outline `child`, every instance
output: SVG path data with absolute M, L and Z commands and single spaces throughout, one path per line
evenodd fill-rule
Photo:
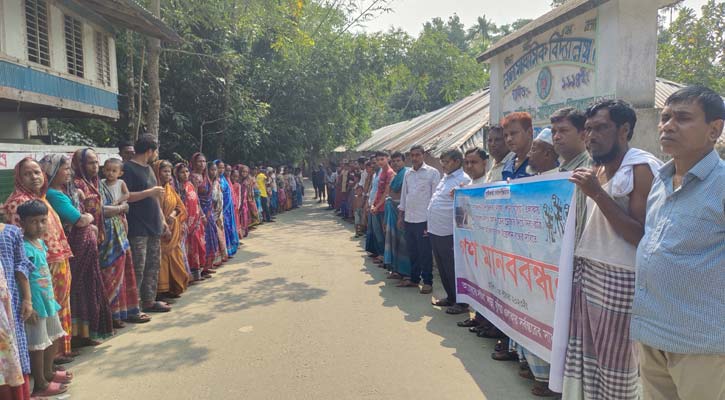
M 68 371 L 53 371 L 53 360 L 58 350 L 59 342 L 67 334 L 63 330 L 57 313 L 61 307 L 55 300 L 51 275 L 46 259 L 47 247 L 41 238 L 47 229 L 48 209 L 43 202 L 36 200 L 31 200 L 19 206 L 17 210 L 25 238 L 24 246 L 27 257 L 34 264 L 35 268 L 30 274 L 28 280 L 32 301 L 33 311 L 26 321 L 26 331 L 32 374 L 34 380 L 33 397 L 51 397 L 68 391 L 66 384 L 70 383 L 72 376 Z
M 113 197 L 114 201 L 111 205 L 116 206 L 127 204 L 127 201 L 130 195 L 127 187 L 124 181 L 119 178 L 123 175 L 123 162 L 119 159 L 113 158 L 109 158 L 104 164 L 103 170 L 105 179 L 102 179 L 102 183 L 106 186 Z M 128 228 L 126 219 L 122 218 L 125 230 L 128 232 Z
M 363 187 L 359 186 L 355 186 L 354 197 L 353 201 L 354 219 L 355 228 L 356 232 L 355 237 L 357 238 L 362 236 L 364 231 L 362 227 L 362 219 L 364 203 Z

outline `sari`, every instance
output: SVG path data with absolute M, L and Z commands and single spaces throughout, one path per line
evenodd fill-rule
M 237 182 L 231 185 L 232 200 L 234 208 L 234 217 L 237 229 L 237 234 L 239 238 L 240 242 L 244 235 L 244 226 L 242 225 L 241 212 L 241 185 Z
M 61 306 L 58 315 L 65 332 L 71 333 L 71 315 L 70 298 L 71 276 L 69 261 L 73 254 L 64 231 L 61 220 L 46 198 L 48 183 L 47 177 L 44 176 L 45 181 L 41 191 L 41 195 L 37 195 L 30 189 L 21 184 L 20 167 L 27 161 L 33 161 L 32 157 L 25 157 L 14 167 L 14 176 L 15 188 L 4 204 L 4 210 L 7 222 L 20 227 L 20 219 L 17 213 L 17 207 L 27 201 L 32 200 L 39 200 L 45 203 L 49 211 L 48 215 L 47 230 L 42 239 L 48 248 L 47 253 L 47 259 L 52 276 L 55 299 Z M 71 351 L 71 336 L 65 336 L 62 345 L 61 352 L 68 355 Z
M 190 180 L 180 185 L 184 194 L 183 199 L 187 211 L 186 252 L 189 266 L 192 271 L 202 269 L 206 262 L 206 255 L 205 232 L 203 220 L 203 216 L 198 196 L 193 184 Z
M 14 319 L 11 302 L 11 295 L 5 277 L 4 267 L 0 263 L 0 367 L 0 387 L 7 386 L 7 388 L 0 390 L 8 392 L 18 391 L 10 388 L 22 387 L 25 383 L 17 345 L 17 339 L 15 335 Z M 12 268 L 12 266 L 5 266 L 5 268 Z M 2 398 L 8 398 L 3 395 Z
M 107 338 L 113 334 L 112 318 L 101 275 L 99 262 L 98 237 L 92 226 L 78 227 L 74 226 L 75 221 L 64 220 L 69 244 L 75 255 L 70 261 L 70 271 L 73 278 L 71 282 L 70 293 L 70 306 L 72 310 L 71 327 L 72 337 L 95 340 Z M 83 213 L 85 204 L 79 196 L 79 190 L 70 184 L 64 191 L 49 189 L 46 195 L 54 209 L 61 215 L 61 219 L 70 213 Z M 64 156 L 48 155 L 39 162 L 48 182 L 52 182 L 64 160 Z
M 203 228 L 204 228 L 205 250 L 206 262 L 202 269 L 207 270 L 216 262 L 219 249 L 219 240 L 217 234 L 215 220 L 213 214 L 212 185 L 205 167 L 201 174 L 192 172 L 189 179 L 197 190 L 197 194 L 201 211 Z M 195 153 L 191 159 L 190 165 L 195 165 L 195 161 L 202 153 Z M 203 223 L 204 217 L 207 223 Z
M 278 212 L 282 212 L 287 211 L 287 201 L 286 188 L 284 176 L 280 174 L 277 176 L 278 196 Z
M 168 218 L 174 211 L 177 213 L 176 220 L 169 225 L 169 234 L 161 236 L 160 246 L 161 250 L 160 267 L 159 272 L 157 294 L 166 293 L 177 296 L 186 290 L 190 278 L 186 270 L 182 248 L 182 241 L 184 237 L 184 224 L 187 220 L 187 214 L 186 209 L 180 197 L 171 183 L 166 183 L 164 187 L 165 193 L 160 199 L 160 205 L 164 219 Z M 163 161 L 159 160 L 154 163 L 153 168 L 158 181 L 160 182 L 160 166 Z
M 212 183 L 212 191 L 213 213 L 215 224 L 215 230 L 219 243 L 219 254 L 221 258 L 221 262 L 226 262 L 228 259 L 228 254 L 226 244 L 226 239 L 224 229 L 224 200 L 220 185 L 220 181 L 217 177 Z
M 247 229 L 249 232 L 249 228 L 260 224 L 259 211 L 256 200 L 256 184 L 253 178 L 252 179 L 249 175 L 245 181 L 246 196 L 246 200 L 248 211 L 249 225 L 248 223 Z
M 385 203 L 385 214 L 384 218 L 385 224 L 385 229 L 384 263 L 391 266 L 391 270 L 403 276 L 410 276 L 411 270 L 411 264 L 405 239 L 405 231 L 398 228 L 397 224 L 398 220 L 398 208 L 400 201 L 387 197 Z M 390 187 L 390 192 L 401 193 L 404 177 L 407 171 L 407 167 L 402 167 L 391 182 Z
M 236 215 L 232 192 L 232 188 L 224 174 L 221 174 L 218 179 L 219 185 L 223 200 L 223 205 L 222 210 L 223 216 L 223 228 L 227 253 L 228 256 L 232 256 L 236 254 L 239 244 L 239 236 L 237 232 L 237 224 L 235 216 Z

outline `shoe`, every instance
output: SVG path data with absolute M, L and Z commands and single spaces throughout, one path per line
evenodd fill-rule
M 422 294 L 428 294 L 432 293 L 433 290 L 432 285 L 429 285 L 425 284 L 421 287 L 420 292 Z

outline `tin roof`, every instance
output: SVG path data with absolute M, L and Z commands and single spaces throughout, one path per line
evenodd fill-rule
M 135 0 L 83 0 L 78 3 L 87 7 L 100 15 L 111 23 L 134 31 L 172 43 L 178 43 L 183 40 L 178 34 L 161 20 L 142 6 Z

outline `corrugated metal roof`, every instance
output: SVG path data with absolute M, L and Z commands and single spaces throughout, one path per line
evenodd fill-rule
M 451 148 L 466 150 L 471 147 L 483 145 L 483 130 L 489 123 L 490 92 L 487 87 L 455 103 L 409 120 L 400 122 L 380 128 L 372 132 L 371 137 L 356 147 L 355 151 L 375 151 L 379 150 L 407 152 L 414 145 L 421 145 L 436 158 L 444 151 Z M 655 108 L 663 108 L 667 98 L 684 85 L 661 78 L 656 78 L 655 91 Z M 725 135 L 720 140 L 725 142 Z
M 490 92 L 488 88 L 476 92 L 465 98 L 440 109 L 422 115 L 407 121 L 402 121 L 373 131 L 372 136 L 356 148 L 357 151 L 372 151 L 384 149 L 390 151 L 407 151 L 414 145 L 422 145 L 436 157 L 445 149 L 461 147 L 465 142 L 488 124 L 489 116 Z

